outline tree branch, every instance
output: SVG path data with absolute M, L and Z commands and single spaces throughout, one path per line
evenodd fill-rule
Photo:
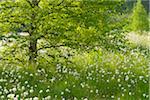
M 42 47 L 38 49 L 37 50 L 37 51 L 48 48 L 56 48 L 64 46 L 67 46 L 65 45 L 50 45 L 52 46 L 48 46 Z
M 58 4 L 56 5 L 59 6 L 65 1 L 63 0 Z
M 27 3 L 32 7 L 33 7 L 32 2 L 31 4 L 30 0 L 26 0 Z

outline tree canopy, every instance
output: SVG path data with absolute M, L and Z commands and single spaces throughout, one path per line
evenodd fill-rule
M 131 19 L 131 25 L 132 31 L 137 31 L 141 32 L 144 31 L 148 31 L 149 29 L 149 24 L 148 15 L 144 7 L 141 2 L 141 0 L 138 0 L 134 8 L 133 9 L 133 13 Z
M 27 52 L 28 60 L 29 58 L 30 63 L 35 63 L 38 55 L 38 50 L 44 49 L 47 48 L 52 48 L 56 49 L 59 47 L 64 47 L 64 46 L 76 49 L 77 48 L 83 48 L 85 49 L 99 45 L 101 45 L 104 43 L 109 42 L 106 37 L 111 30 L 116 29 L 121 25 L 120 22 L 115 19 L 118 6 L 122 4 L 122 0 L 111 1 L 105 0 L 93 0 L 95 1 L 89 0 L 2 0 L 0 3 L 0 26 L 1 36 L 9 33 L 12 39 L 12 37 L 24 43 L 25 43 L 22 48 Z M 25 37 L 21 37 L 18 33 L 24 32 L 29 34 L 29 36 Z M 38 45 L 38 40 L 42 40 L 47 41 L 42 44 L 43 45 Z

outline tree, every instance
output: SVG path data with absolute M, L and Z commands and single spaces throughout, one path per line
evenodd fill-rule
M 42 49 L 51 48 L 57 49 L 59 47 L 82 48 L 88 48 L 91 46 L 97 45 L 99 40 L 100 40 L 100 35 L 110 31 L 111 29 L 108 24 L 109 22 L 109 16 L 113 16 L 113 15 L 115 11 L 115 7 L 117 7 L 121 1 L 121 0 L 116 1 L 100 0 L 91 1 L 85 0 L 2 0 L 0 4 L 0 27 L 1 33 L 6 34 L 12 32 L 11 37 L 17 37 L 14 39 L 23 40 L 27 44 L 22 46 L 28 48 L 28 53 L 30 66 L 34 66 L 38 55 L 38 51 Z M 18 35 L 19 32 L 24 32 L 29 33 L 29 36 L 24 38 Z M 43 39 L 47 41 L 42 46 L 38 46 L 38 41 Z M 55 56 L 51 55 L 49 56 L 53 57 Z
M 141 33 L 143 31 L 148 31 L 149 29 L 149 24 L 148 15 L 144 7 L 141 2 L 141 0 L 138 0 L 134 8 L 133 9 L 133 13 L 131 19 L 131 30 L 133 31 L 137 31 Z

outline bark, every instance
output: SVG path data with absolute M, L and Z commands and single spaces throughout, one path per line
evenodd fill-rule
M 30 41 L 29 50 L 29 63 L 32 65 L 36 65 L 37 51 L 37 39 L 32 39 L 35 37 L 31 37 Z
M 31 28 L 29 32 L 30 36 L 30 40 L 29 43 L 30 41 L 29 48 L 29 62 L 30 66 L 35 67 L 36 65 L 37 60 L 36 62 L 37 54 L 37 45 L 36 30 L 36 26 L 35 19 L 36 13 L 37 12 L 33 11 L 31 17 L 31 22 L 32 20 L 31 27 Z M 33 0 L 31 1 L 27 0 L 31 6 L 33 8 L 37 6 L 39 5 L 37 4 L 41 1 L 39 0 Z

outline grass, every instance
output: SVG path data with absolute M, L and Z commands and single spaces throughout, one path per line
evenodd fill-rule
M 127 37 L 131 42 L 132 43 L 134 43 L 136 45 L 142 46 L 150 49 L 150 33 L 143 33 L 143 35 L 137 34 L 133 32 L 132 32 L 128 34 Z
M 130 41 L 135 47 L 141 46 L 145 48 L 144 54 L 139 48 L 130 50 L 125 48 L 123 51 L 119 51 L 119 50 L 115 52 L 109 51 L 103 49 L 95 50 L 78 54 L 71 58 L 72 63 L 67 64 L 62 60 L 63 63 L 44 63 L 47 61 L 52 61 L 52 59 L 46 58 L 46 60 L 42 58 L 38 61 L 41 64 L 37 66 L 38 69 L 30 68 L 26 65 L 13 64 L 6 64 L 7 62 L 0 63 L 0 100 L 12 99 L 23 100 L 27 100 L 31 99 L 36 100 L 139 100 L 149 100 L 149 80 L 148 69 L 150 64 L 149 61 L 149 52 L 146 51 L 150 48 L 150 34 L 143 35 L 139 35 L 134 33 L 129 33 L 127 37 Z
M 134 100 L 139 99 L 144 100 L 148 100 L 149 95 L 148 94 L 148 70 L 149 60 L 145 56 L 138 52 L 129 51 L 124 53 L 120 52 L 114 53 L 115 52 L 110 52 L 103 50 L 96 51 L 91 51 L 91 52 L 78 55 L 72 58 L 73 64 L 66 65 L 66 64 L 49 65 L 45 66 L 34 71 L 29 70 L 24 67 L 11 67 L 6 65 L 0 67 L 0 100 L 12 99 L 16 98 L 16 99 L 20 100 L 33 98 L 33 100 L 114 100 L 112 99 L 119 100 Z

